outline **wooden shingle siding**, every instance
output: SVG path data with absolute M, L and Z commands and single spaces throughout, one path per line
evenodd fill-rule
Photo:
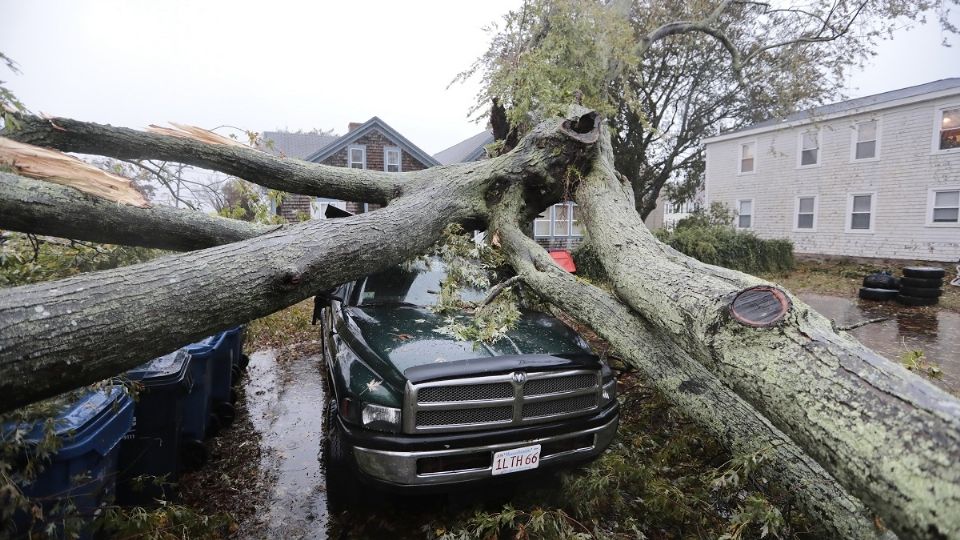
M 960 105 L 960 94 L 866 113 L 851 112 L 848 116 L 763 133 L 747 132 L 741 137 L 706 143 L 706 196 L 708 203 L 721 202 L 735 210 L 737 200 L 753 199 L 753 231 L 762 238 L 785 238 L 794 241 L 796 253 L 940 261 L 957 261 L 960 257 L 960 226 L 932 227 L 927 225 L 928 193 L 931 188 L 960 185 L 960 152 L 933 152 L 937 110 L 948 105 Z M 876 193 L 872 232 L 848 232 L 848 198 L 853 193 Z M 877 159 L 852 161 L 856 122 L 879 119 Z M 820 127 L 820 153 L 818 166 L 798 168 L 799 134 L 812 127 Z M 795 231 L 797 197 L 817 196 L 816 230 L 812 231 Z M 754 173 L 738 174 L 740 144 L 757 141 Z

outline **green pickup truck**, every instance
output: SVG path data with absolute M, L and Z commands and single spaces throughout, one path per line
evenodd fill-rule
M 316 300 L 315 318 L 321 321 L 323 348 L 331 397 L 328 420 L 327 471 L 331 491 L 356 488 L 356 481 L 403 490 L 429 488 L 445 490 L 455 486 L 522 474 L 538 469 L 583 462 L 599 455 L 613 440 L 618 424 L 616 381 L 609 367 L 591 351 L 586 341 L 559 320 L 539 312 L 523 310 L 519 323 L 504 337 L 491 344 L 477 344 L 450 336 L 445 316 L 432 312 L 445 272 L 438 259 L 395 268 L 341 286 Z M 467 291 L 475 300 L 484 298 L 482 291 Z

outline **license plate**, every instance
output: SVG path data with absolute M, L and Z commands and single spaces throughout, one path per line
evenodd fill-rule
M 492 468 L 492 476 L 512 473 L 532 469 L 536 469 L 539 465 L 541 445 L 533 445 L 509 450 L 501 451 L 494 454 Z

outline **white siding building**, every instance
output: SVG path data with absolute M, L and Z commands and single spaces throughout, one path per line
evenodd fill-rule
M 736 226 L 751 230 L 763 238 L 785 238 L 794 241 L 796 253 L 939 261 L 960 261 L 960 78 L 953 78 L 817 108 L 706 139 L 705 203 L 722 202 L 737 212 Z

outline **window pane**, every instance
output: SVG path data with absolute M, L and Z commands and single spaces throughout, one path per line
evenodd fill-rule
M 876 141 L 868 141 L 866 142 L 861 142 L 857 143 L 856 148 L 856 159 L 868 159 L 876 157 Z
M 801 229 L 813 229 L 813 222 L 814 218 L 813 214 L 798 214 L 798 220 L 797 227 Z
M 741 161 L 741 172 L 753 172 L 753 158 L 746 158 Z
M 351 161 L 355 162 L 359 162 L 363 161 L 363 151 L 360 149 L 351 149 Z
M 858 135 L 857 142 L 876 141 L 876 121 L 871 121 L 858 124 Z
M 536 217 L 534 224 L 534 232 L 535 236 L 549 236 L 550 232 L 549 209 Z
M 944 110 L 941 118 L 940 135 L 940 150 L 947 149 L 960 148 L 960 109 Z
M 354 162 L 352 163 L 351 164 L 351 168 L 359 169 L 363 169 L 363 163 L 361 162 Z
M 802 137 L 802 149 L 805 150 L 815 149 L 818 148 L 817 136 L 817 132 L 805 132 Z
M 936 192 L 934 207 L 956 207 L 960 206 L 960 191 L 944 191 L 942 192 Z
M 582 236 L 582 233 L 578 216 L 578 210 L 576 205 L 571 205 L 572 218 L 573 220 L 571 226 L 571 235 L 576 236 Z
M 870 229 L 870 213 L 856 213 L 852 214 L 851 221 L 851 229 L 866 230 Z
M 399 152 L 394 150 L 386 151 L 387 163 L 390 164 L 395 165 L 399 164 L 399 156 L 400 158 Z
M 938 208 L 933 210 L 933 222 L 942 223 L 954 223 L 958 222 L 958 214 L 960 214 L 960 209 L 954 208 Z
M 799 198 L 799 213 L 814 213 L 814 198 L 811 197 Z
M 747 215 L 740 215 L 738 218 L 738 224 L 740 228 L 750 228 L 751 224 L 751 217 L 753 216 Z
M 742 156 L 741 154 L 742 159 L 752 159 L 754 156 L 754 143 L 749 143 L 747 144 L 743 144 L 741 148 Z
M 814 149 L 810 150 L 803 150 L 801 157 L 801 165 L 812 165 L 817 164 L 817 156 L 818 150 Z
M 554 209 L 555 213 L 554 228 L 554 236 L 568 236 L 569 218 L 569 206 L 564 203 L 561 204 L 555 205 Z
M 871 208 L 871 195 L 862 195 L 860 196 L 854 196 L 853 201 L 853 212 L 870 212 Z
M 743 213 L 747 215 L 752 214 L 752 201 L 740 201 L 739 206 L 739 214 L 743 215 Z

